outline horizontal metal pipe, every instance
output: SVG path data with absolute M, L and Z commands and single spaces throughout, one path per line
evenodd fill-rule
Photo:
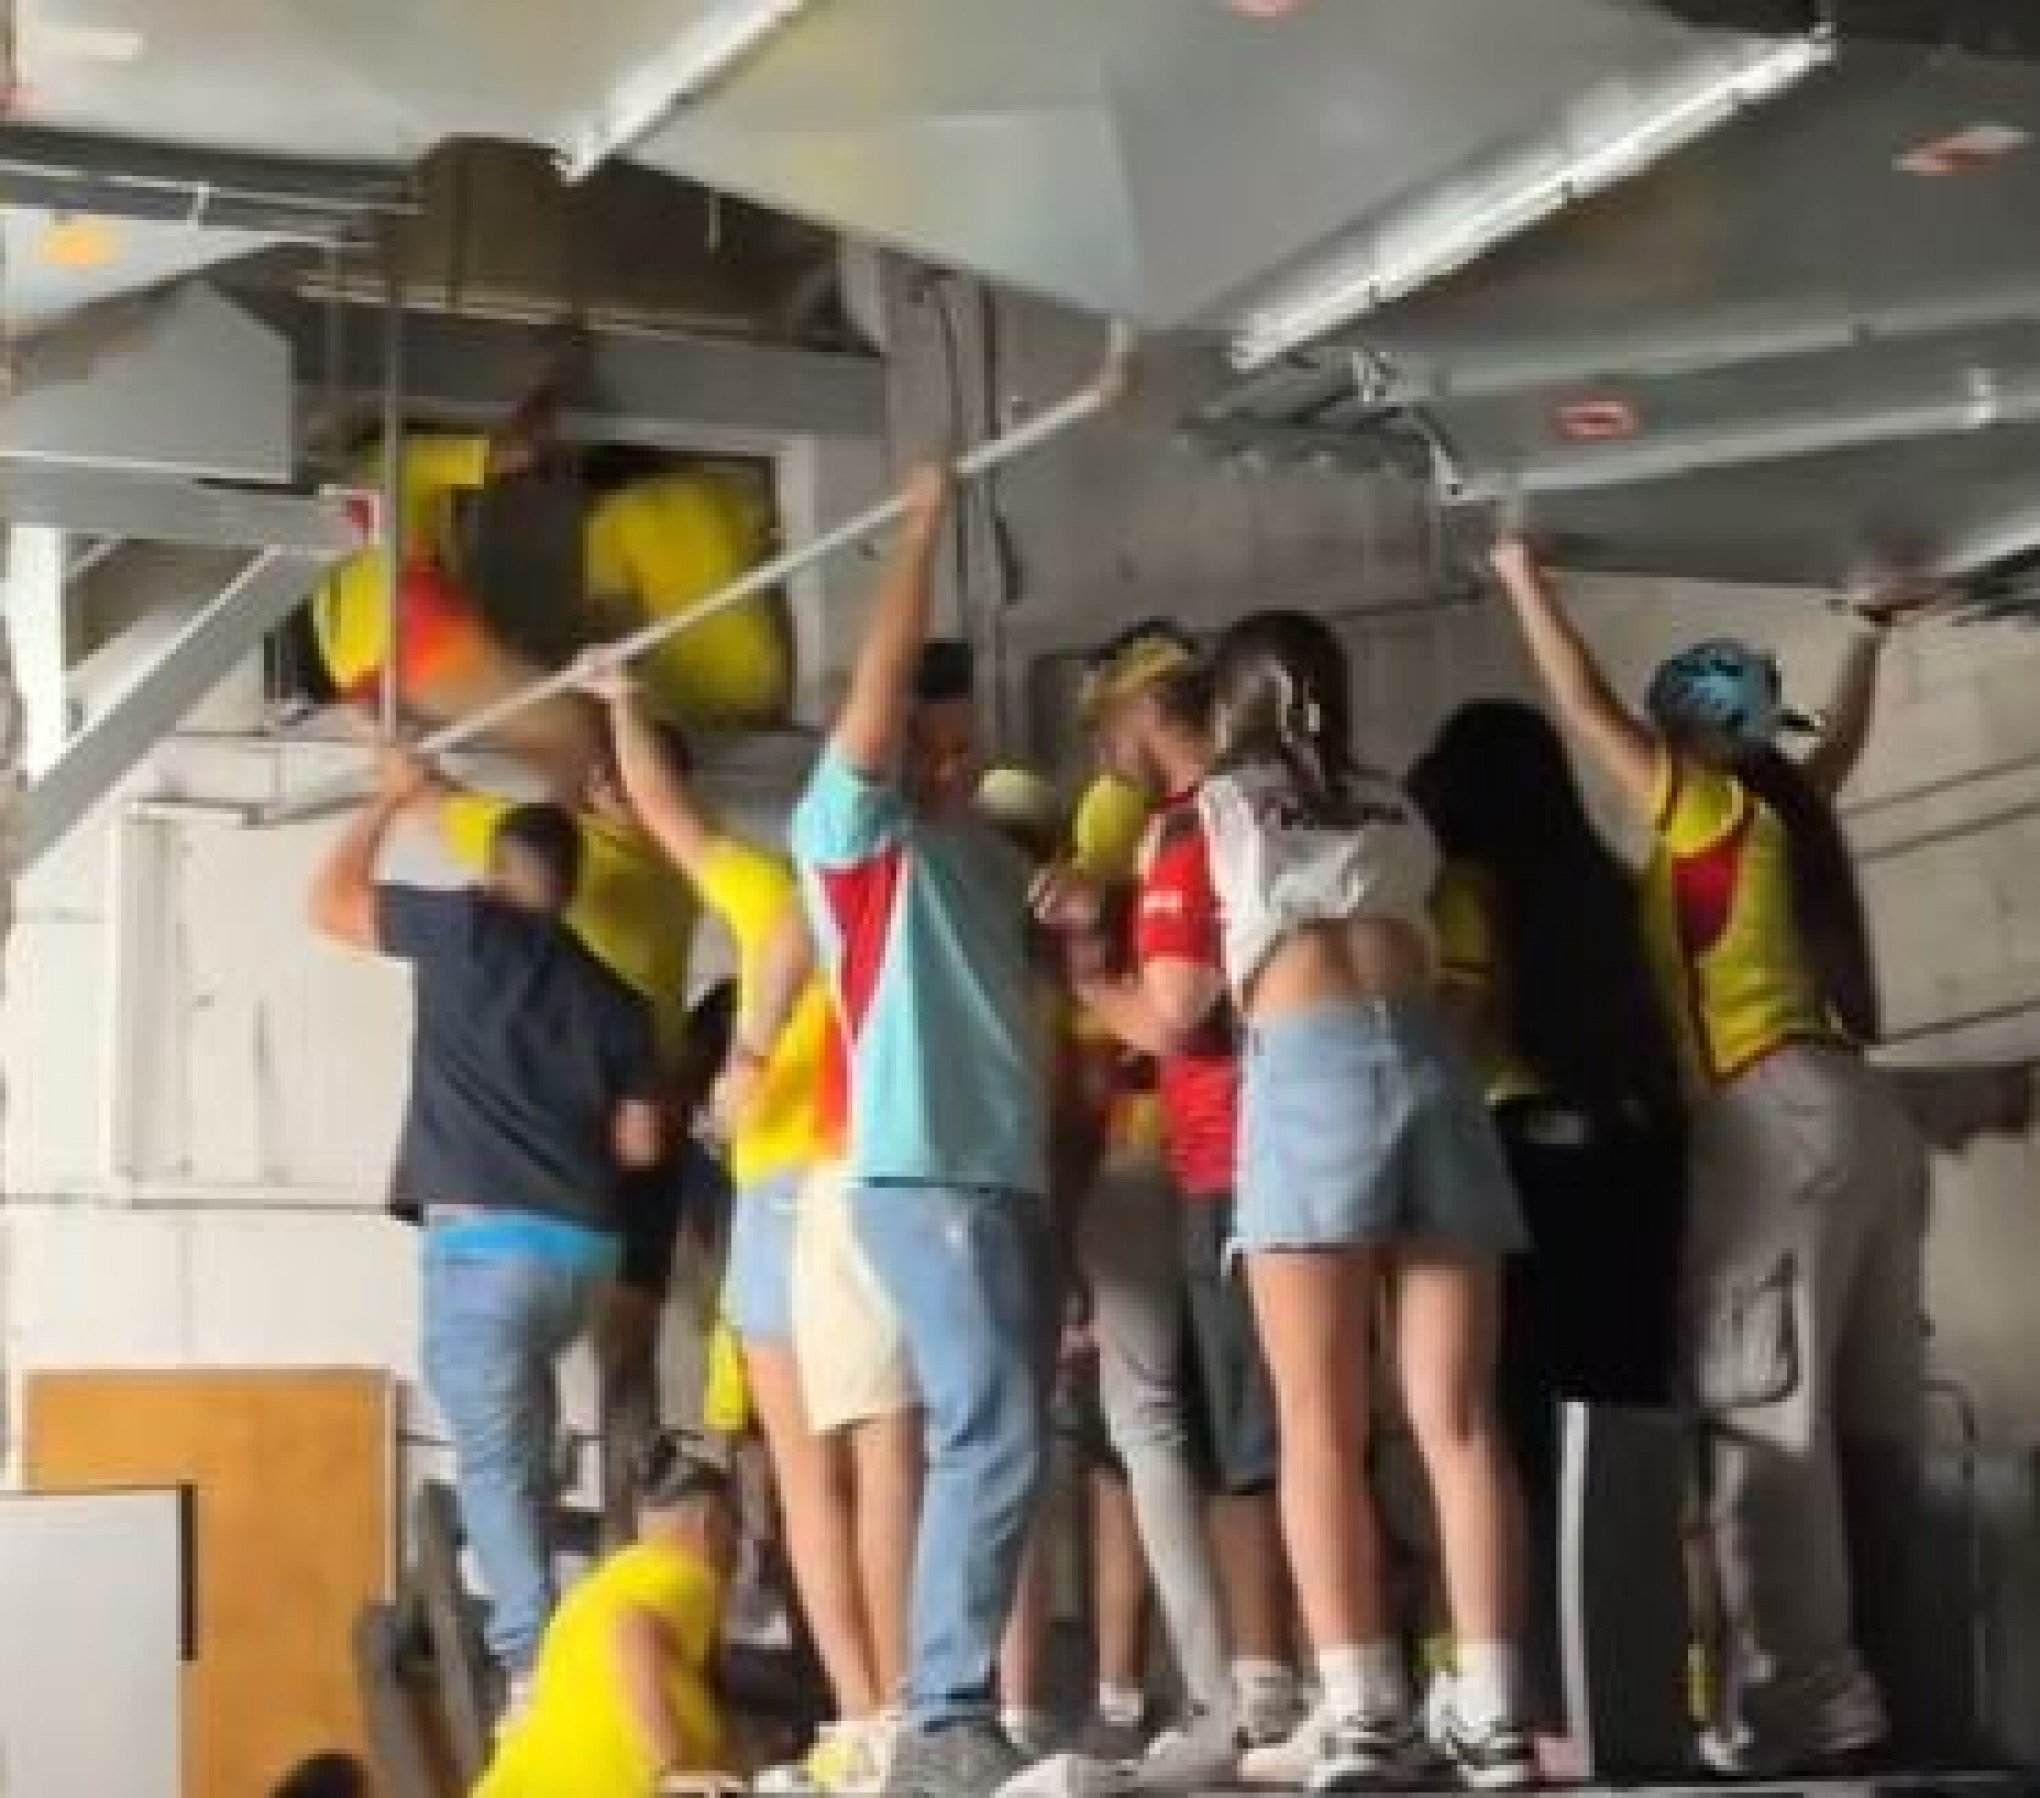
M 1519 348 L 1405 349 L 1390 338 L 1372 341 L 1359 385 L 1369 400 L 1379 406 L 1418 405 L 1487 398 L 1603 380 L 1674 377 L 1765 361 L 2040 321 L 2040 285 L 2028 282 L 1877 310 L 1835 302 L 1743 307 L 1678 327 L 1606 332 L 1586 340 L 1554 341 Z
M 2040 419 L 2040 376 L 2023 373 L 2013 380 L 1984 379 L 1968 394 L 1929 397 L 1858 410 L 1840 409 L 1794 413 L 1713 427 L 1671 431 L 1600 449 L 1563 452 L 1515 469 L 1493 469 L 1460 477 L 1449 495 L 1458 503 L 1505 501 L 1528 495 L 1574 493 L 1672 478 L 1703 470 L 1787 459 L 1861 447 L 1963 433 Z
M 905 495 L 897 493 L 803 544 L 761 563 L 687 612 L 655 620 L 610 646 L 603 660 L 619 667 L 683 632 L 790 579 L 841 550 L 863 542 L 896 523 L 907 509 Z M 1133 339 L 1125 325 L 1114 325 L 1105 362 L 1091 383 L 1012 430 L 979 444 L 956 461 L 954 472 L 959 480 L 975 479 L 1021 458 L 1116 402 L 1125 390 Z M 417 747 L 422 755 L 439 756 L 467 745 L 534 705 L 578 689 L 581 671 L 569 668 L 550 675 L 427 736 Z M 263 823 L 278 824 L 303 820 L 362 792 L 361 778 L 354 776 L 321 785 L 264 809 Z

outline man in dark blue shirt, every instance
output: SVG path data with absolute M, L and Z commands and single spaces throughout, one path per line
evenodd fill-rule
M 397 819 L 437 790 L 431 772 L 400 753 L 386 759 L 379 791 L 332 849 L 311 897 L 313 925 L 340 943 L 411 962 L 417 987 L 410 1095 L 398 1161 L 397 1188 L 425 1221 L 424 1362 L 427 1382 L 451 1433 L 464 1523 L 492 1598 L 490 1644 L 510 1676 L 513 1705 L 527 1681 L 556 1596 L 550 1542 L 558 1413 L 557 1360 L 588 1327 L 601 1286 L 616 1273 L 620 1255 L 619 1193 L 625 1171 L 655 1165 L 660 1152 L 657 1067 L 649 1006 L 590 953 L 563 921 L 580 873 L 580 833 L 570 813 L 551 805 L 520 806 L 500 824 L 483 885 L 448 892 L 377 883 L 379 852 Z

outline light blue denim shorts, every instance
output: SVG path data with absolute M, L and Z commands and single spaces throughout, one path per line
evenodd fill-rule
M 790 1345 L 793 1337 L 792 1260 L 794 1231 L 804 1170 L 791 1169 L 759 1181 L 734 1197 L 723 1297 L 724 1316 L 740 1342 Z
M 1342 1247 L 1388 1240 L 1423 1242 L 1474 1255 L 1510 1255 L 1527 1243 L 1519 1205 L 1477 1080 L 1437 1012 L 1426 1002 L 1368 1001 L 1304 1012 L 1249 1029 L 1243 1057 L 1236 1233 L 1246 1251 Z

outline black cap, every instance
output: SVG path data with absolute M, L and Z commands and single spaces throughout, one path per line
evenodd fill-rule
M 651 1509 L 667 1509 L 701 1496 L 731 1500 L 734 1492 L 728 1470 L 707 1439 L 684 1431 L 661 1431 L 646 1444 L 639 1462 L 640 1502 Z
M 919 702 L 932 704 L 971 698 L 975 689 L 975 661 L 972 646 L 962 639 L 939 638 L 924 643 L 914 673 L 913 696 Z

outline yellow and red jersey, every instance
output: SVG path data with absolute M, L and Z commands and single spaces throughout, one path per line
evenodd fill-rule
M 1801 937 L 1794 910 L 1788 832 L 1781 818 L 1734 775 L 1667 752 L 1660 767 L 1655 814 L 1656 841 L 1644 881 L 1647 939 L 1672 1017 L 1685 1077 L 1696 1094 L 1721 1086 L 1788 1043 L 1839 1041 Z

